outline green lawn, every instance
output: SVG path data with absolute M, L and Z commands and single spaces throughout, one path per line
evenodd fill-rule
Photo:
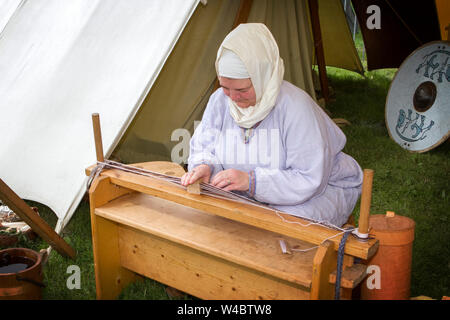
M 381 70 L 366 73 L 366 78 L 337 69 L 329 69 L 331 84 L 336 92 L 336 101 L 328 107 L 334 117 L 344 117 L 353 124 L 343 128 L 347 138 L 346 152 L 354 157 L 363 168 L 370 168 L 375 170 L 373 188 L 371 214 L 382 214 L 389 210 L 412 219 L 416 222 L 413 256 L 411 286 L 411 296 L 425 295 L 438 299 L 449 293 L 450 283 L 449 271 L 450 267 L 450 237 L 447 232 L 450 220 L 449 204 L 450 178 L 450 145 L 449 141 L 426 153 L 420 154 L 407 152 L 390 139 L 384 120 L 385 98 L 395 70 Z M 355 212 L 360 210 L 356 207 Z
M 371 214 L 383 214 L 388 210 L 413 219 L 416 223 L 411 282 L 411 296 L 425 295 L 437 299 L 450 294 L 449 260 L 450 254 L 450 237 L 448 231 L 449 219 L 450 145 L 449 141 L 423 155 L 407 152 L 390 139 L 384 120 L 385 98 L 395 70 L 383 70 L 366 73 L 365 77 L 354 73 L 334 68 L 328 68 L 329 81 L 335 92 L 335 100 L 327 107 L 334 118 L 344 118 L 351 122 L 350 126 L 342 127 L 348 140 L 344 151 L 354 157 L 363 168 L 370 168 L 375 171 L 373 189 Z M 47 286 L 43 291 L 44 299 L 95 299 L 95 282 L 91 238 L 91 233 L 88 203 L 83 200 L 64 232 L 63 236 L 77 251 L 77 257 L 75 261 L 63 258 L 53 250 L 45 269 L 45 282 Z M 145 280 L 130 286 L 122 292 L 120 299 L 168 299 L 162 285 L 150 280 Z M 65 284 L 70 275 L 66 271 L 69 265 L 78 265 L 81 270 L 81 288 L 69 290 Z M 43 241 L 30 242 L 22 239 L 18 246 L 29 247 L 38 250 L 47 246 Z M 55 217 L 48 208 L 39 205 L 41 215 L 54 227 Z M 359 210 L 359 203 L 355 209 L 356 217 Z

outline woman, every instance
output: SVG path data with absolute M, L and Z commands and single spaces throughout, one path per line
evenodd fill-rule
M 182 185 L 186 186 L 200 180 L 228 191 L 239 192 L 286 213 L 340 226 L 346 222 L 359 197 L 362 183 L 362 170 L 355 160 L 341 151 L 346 143 L 345 135 L 314 101 L 311 97 L 302 90 L 283 80 L 284 66 L 279 54 L 278 47 L 270 32 L 264 24 L 251 23 L 240 25 L 225 38 L 218 51 L 215 65 L 221 87 L 211 95 L 201 122 L 195 131 L 190 143 L 189 170 L 181 179 Z

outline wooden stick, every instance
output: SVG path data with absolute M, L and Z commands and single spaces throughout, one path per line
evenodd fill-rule
M 370 169 L 364 169 L 363 183 L 362 190 L 359 222 L 358 233 L 361 235 L 368 235 L 369 227 L 369 219 L 371 202 L 372 192 L 372 187 L 374 171 Z
M 246 23 L 252 6 L 252 0 L 241 0 L 237 15 L 236 14 L 235 20 L 233 24 L 233 29 L 237 27 L 238 25 L 242 23 Z
M 0 179 L 0 199 L 27 224 L 43 239 L 58 252 L 64 256 L 74 259 L 76 255 L 75 250 L 71 247 L 33 210 L 28 206 L 26 202 L 19 197 L 7 184 Z
M 323 43 L 321 33 L 319 15 L 318 0 L 309 0 L 310 15 L 313 34 L 315 51 L 319 73 L 320 82 L 321 84 L 322 94 L 326 105 L 330 100 L 330 95 L 328 85 L 328 80 L 326 70 L 326 66 L 323 47 Z
M 104 162 L 104 155 L 103 151 L 102 140 L 100 123 L 99 114 L 97 113 L 93 113 L 95 114 L 92 114 L 93 127 L 95 143 L 97 161 L 100 162 Z
M 251 9 L 253 0 L 240 0 L 240 5 L 233 24 L 232 29 L 232 30 L 236 28 L 239 24 L 244 23 L 246 23 Z M 218 78 L 216 78 L 213 90 L 213 92 L 217 90 L 219 88 L 220 84 Z
M 191 194 L 201 194 L 200 180 L 199 182 L 199 180 L 195 182 L 194 183 L 187 186 L 187 192 Z

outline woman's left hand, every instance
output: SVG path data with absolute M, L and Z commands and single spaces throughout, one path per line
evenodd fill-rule
M 216 174 L 210 183 L 214 186 L 224 189 L 226 191 L 238 190 L 239 191 L 248 191 L 249 181 L 249 173 L 234 169 L 228 169 L 220 172 Z

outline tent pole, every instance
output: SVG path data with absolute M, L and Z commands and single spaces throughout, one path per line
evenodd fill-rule
M 322 92 L 323 97 L 326 103 L 328 103 L 330 99 L 329 96 L 329 92 L 328 81 L 326 71 L 326 67 L 322 42 L 320 25 L 318 9 L 318 0 L 308 0 L 310 10 L 312 30 L 313 32 L 314 44 L 317 61 Z
M 236 28 L 239 24 L 247 22 L 252 5 L 252 0 L 240 0 L 240 5 L 235 18 L 233 25 L 232 30 Z M 219 87 L 219 81 L 217 77 L 216 79 L 213 91 L 214 93 Z
M 55 250 L 65 257 L 69 257 L 75 259 L 76 255 L 76 251 L 61 237 L 48 225 L 46 221 L 39 216 L 33 209 L 29 207 L 27 203 L 16 194 L 4 181 L 0 179 L 0 199 L 29 226 L 34 231 L 51 246 L 55 248 Z
M 252 6 L 252 0 L 241 0 L 239 9 L 238 10 L 233 26 L 233 29 L 237 27 L 238 25 L 242 23 L 246 23 L 248 19 L 249 14 Z

